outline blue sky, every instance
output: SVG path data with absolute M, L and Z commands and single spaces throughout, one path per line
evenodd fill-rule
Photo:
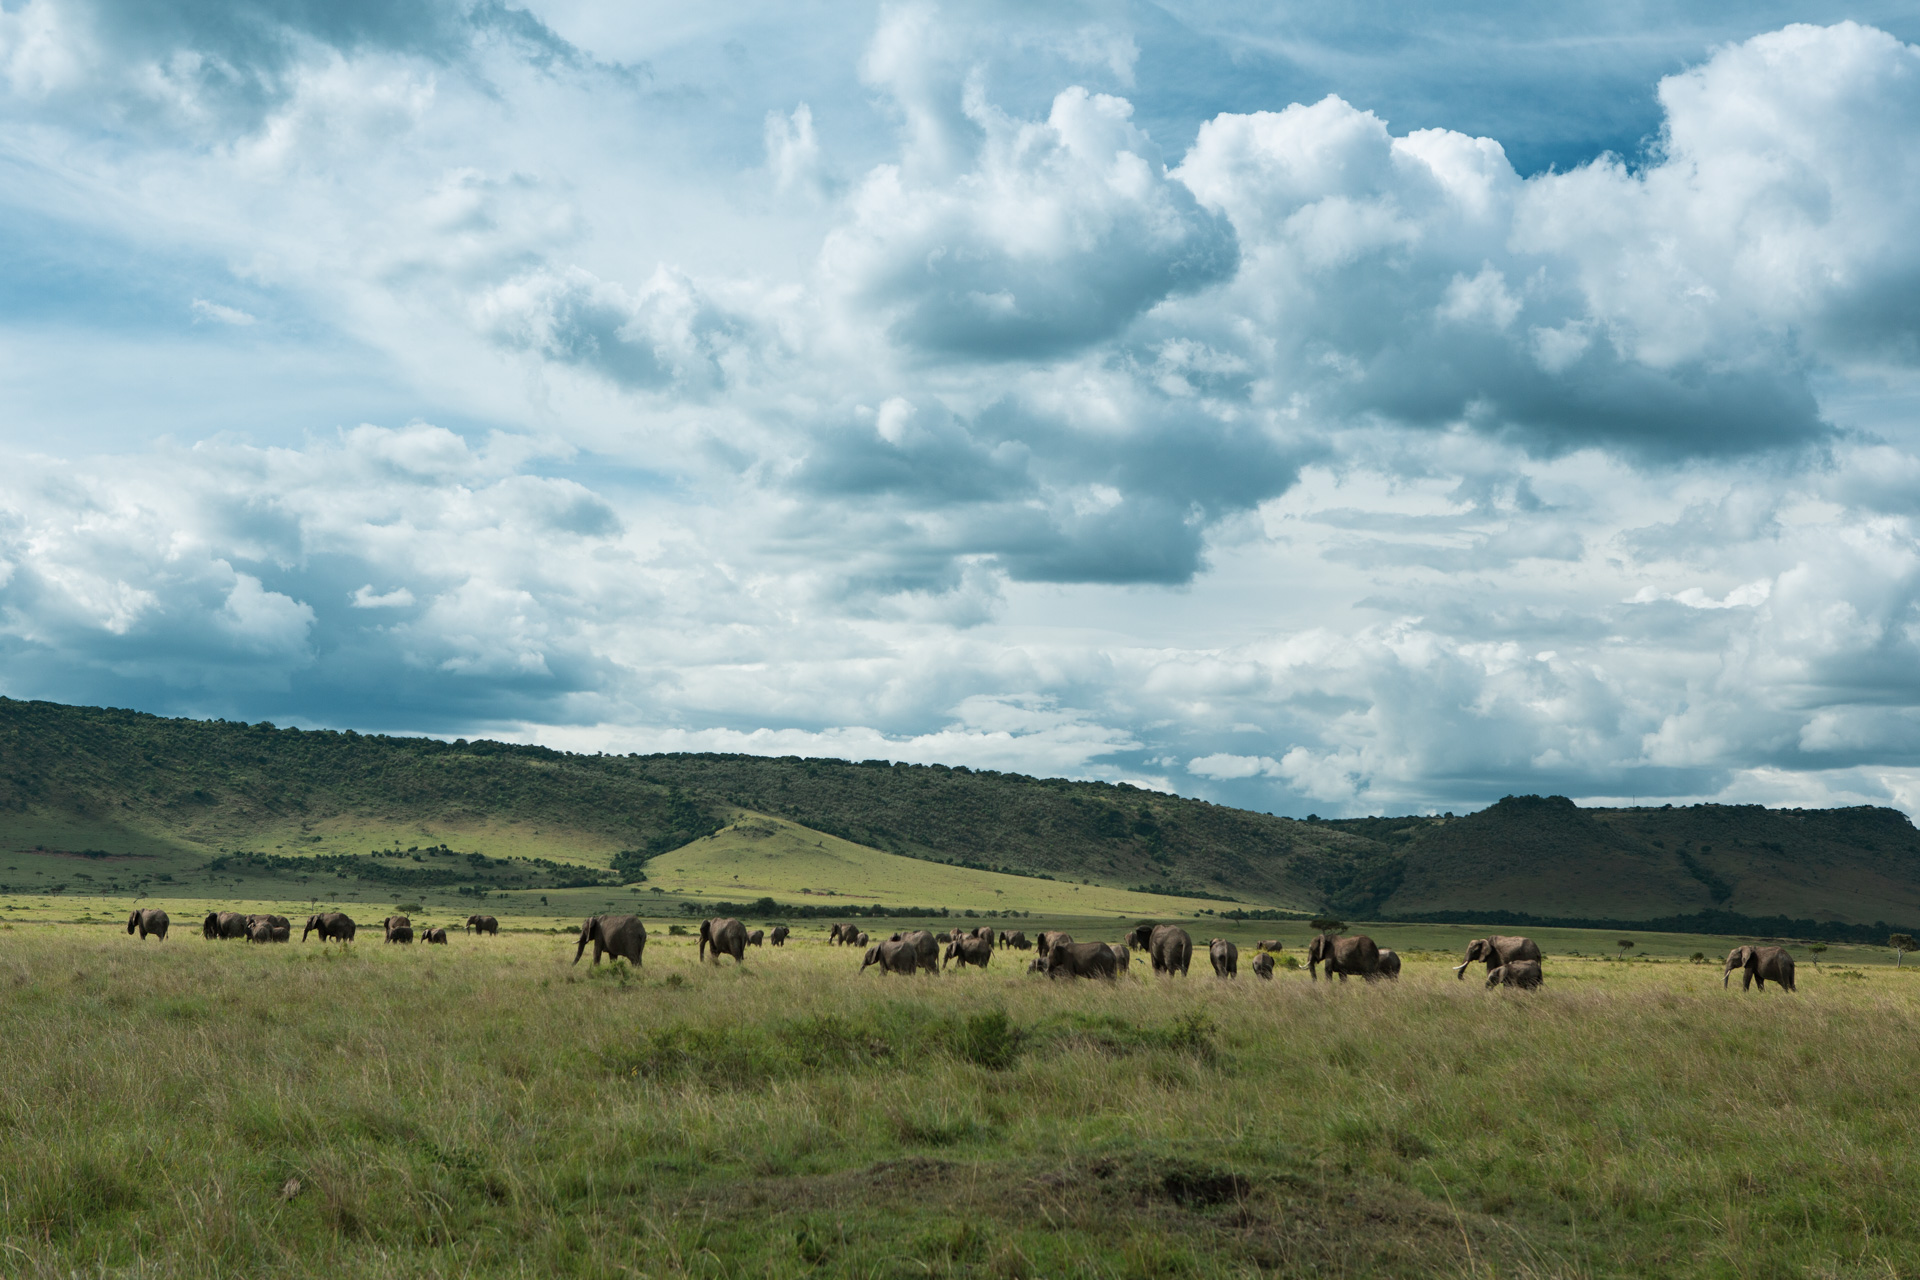
M 721 750 L 907 759 L 1124 780 L 1298 815 L 1462 809 L 1525 790 L 1608 800 L 1920 804 L 1920 236 L 1920 18 L 1911 5 L 1203 5 L 727 5 L 0 0 L 0 690 L 9 695 L 361 730 L 511 737 L 585 750 Z

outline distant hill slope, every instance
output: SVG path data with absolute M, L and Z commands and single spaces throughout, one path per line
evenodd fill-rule
M 638 880 L 650 860 L 756 813 L 887 853 L 1009 875 L 1200 899 L 1233 899 L 1245 910 L 1326 911 L 1355 920 L 1504 912 L 1562 919 L 1649 920 L 1707 912 L 1831 922 L 1920 921 L 1920 836 L 1902 813 L 1876 807 L 1802 812 L 1741 805 L 1582 810 L 1563 798 L 1513 797 L 1468 816 L 1297 821 L 1124 786 L 936 766 L 710 754 L 578 755 L 512 744 L 375 736 L 189 720 L 0 698 L 0 844 L 26 860 L 108 852 L 184 869 L 247 853 L 256 868 L 301 855 L 365 858 L 373 849 L 397 851 L 420 871 L 383 863 L 382 874 L 450 875 L 452 856 L 523 859 L 490 869 L 493 880 L 536 888 L 574 874 L 532 870 L 543 860 L 594 869 L 608 879 Z M 798 871 L 769 876 L 767 882 L 805 884 Z M 331 875 L 362 874 L 363 864 L 340 865 Z

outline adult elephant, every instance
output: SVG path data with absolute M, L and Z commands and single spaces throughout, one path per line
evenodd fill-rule
M 1104 942 L 1075 943 L 1066 942 L 1054 945 L 1047 954 L 1045 971 L 1050 978 L 1098 978 L 1115 979 L 1117 972 L 1117 964 L 1112 948 Z
M 1308 952 L 1310 979 L 1318 981 L 1317 967 L 1324 963 L 1329 981 L 1337 974 L 1344 983 L 1351 974 L 1371 979 L 1378 972 L 1379 948 L 1366 934 L 1340 938 L 1330 934 L 1319 934 L 1312 940 Z
M 247 935 L 248 942 L 270 944 L 276 941 L 273 928 L 266 918 L 258 916 L 248 916 Z
M 352 941 L 357 933 L 356 923 L 344 913 L 330 912 L 310 916 L 303 931 L 302 942 L 313 932 L 318 931 L 323 941 L 333 940 Z
M 1456 969 L 1456 977 L 1464 979 L 1464 970 L 1476 961 L 1484 961 L 1486 969 L 1490 972 L 1497 967 L 1516 961 L 1541 961 L 1543 957 L 1537 945 L 1529 937 L 1496 935 L 1487 938 L 1475 940 L 1468 944 L 1465 961 Z
M 763 930 L 754 930 L 747 934 L 746 941 L 747 945 L 757 947 L 764 946 L 765 934 Z
M 904 943 L 914 948 L 919 969 L 932 973 L 938 973 L 940 969 L 940 949 L 938 941 L 930 931 L 922 929 L 894 933 L 890 940 Z
M 848 944 L 856 936 L 858 931 L 849 925 L 835 924 L 830 927 L 828 940 L 830 944 Z
M 1033 944 L 1022 931 L 1014 931 L 1003 935 L 1003 944 L 1015 950 L 1026 950 L 1031 948 Z
M 448 945 L 448 937 L 447 930 L 443 927 L 434 927 L 424 930 L 423 941 L 428 944 Z
M 412 942 L 412 932 L 410 918 L 405 915 L 392 915 L 383 919 L 383 925 L 385 932 L 385 940 L 390 943 L 402 941 L 407 942 Z M 399 930 L 405 930 L 406 934 L 404 939 L 396 936 Z
M 867 933 L 863 931 L 858 933 L 849 939 L 849 944 L 861 948 L 865 948 L 868 944 L 869 939 Z
M 1109 943 L 1108 946 L 1115 956 L 1116 975 L 1124 975 L 1130 972 L 1131 950 L 1125 943 Z
M 1524 989 L 1537 989 L 1543 984 L 1543 972 L 1541 962 L 1537 960 L 1516 960 L 1505 965 L 1497 966 L 1489 972 L 1486 985 L 1489 989 L 1498 986 L 1512 986 Z
M 1378 966 L 1376 972 L 1378 977 L 1397 980 L 1401 971 L 1401 959 L 1394 950 L 1382 948 L 1379 952 Z
M 1222 938 L 1216 938 L 1209 941 L 1209 956 L 1216 977 L 1233 978 L 1237 976 L 1237 964 L 1238 950 L 1236 945 L 1229 940 Z
M 722 953 L 730 955 L 739 963 L 743 962 L 745 948 L 747 944 L 747 932 L 742 922 L 735 918 L 713 918 L 702 921 L 699 932 L 699 959 L 705 960 L 709 947 L 716 965 Z
M 468 916 L 465 923 L 468 932 L 489 935 L 497 935 L 499 927 L 497 919 L 493 916 L 476 914 Z
M 1271 980 L 1274 972 L 1275 963 L 1271 954 L 1263 951 L 1256 956 L 1251 965 L 1253 973 L 1261 979 Z
M 1045 959 L 1049 957 L 1053 947 L 1073 943 L 1072 937 L 1064 931 L 1051 930 L 1039 932 L 1037 939 L 1037 945 L 1039 957 Z
M 990 941 L 968 934 L 952 941 L 945 950 L 942 961 L 943 967 L 946 963 L 958 960 L 961 964 L 984 968 L 991 962 L 993 948 Z
M 626 958 L 635 967 L 642 965 L 647 936 L 644 925 L 636 915 L 604 915 L 585 919 L 579 933 L 574 964 L 578 963 L 587 945 L 591 942 L 594 948 L 592 963 L 597 966 L 603 955 Z
M 1256 942 L 1256 950 L 1260 952 L 1276 952 L 1284 949 L 1282 944 L 1279 940 L 1269 939 Z
M 290 923 L 286 917 L 265 913 L 245 916 L 250 938 L 253 925 L 257 922 L 264 922 L 269 926 L 271 942 L 286 942 L 290 940 Z
M 1192 955 L 1192 940 L 1185 930 L 1175 925 L 1142 923 L 1132 932 L 1133 947 L 1146 951 L 1155 975 L 1160 973 L 1187 975 Z
M 1751 983 L 1758 981 L 1760 990 L 1764 991 L 1767 981 L 1771 980 L 1790 992 L 1796 991 L 1795 978 L 1795 963 L 1786 949 L 1776 946 L 1763 947 L 1751 946 L 1736 949 L 1736 953 L 1746 952 L 1739 967 L 1743 970 L 1743 990 L 1748 990 Z M 1723 974 L 1723 987 L 1727 978 Z
M 790 933 L 789 927 L 783 924 L 773 926 L 769 939 L 770 945 L 777 947 L 783 947 Z
M 238 913 L 222 911 L 208 913 L 203 922 L 203 937 L 212 940 L 243 938 L 247 936 L 246 918 Z
M 165 910 L 153 909 L 136 909 L 130 915 L 127 925 L 127 933 L 131 935 L 137 932 L 142 941 L 151 935 L 164 941 L 170 924 L 169 918 Z
M 919 954 L 916 948 L 903 941 L 890 939 L 870 946 L 866 949 L 860 972 L 875 964 L 879 964 L 883 973 L 913 974 L 918 966 Z

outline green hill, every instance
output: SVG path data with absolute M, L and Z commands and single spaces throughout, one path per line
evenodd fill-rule
M 580 755 L 511 744 L 390 737 L 160 718 L 135 712 L 0 699 L 0 889 L 132 892 L 190 879 L 281 878 L 311 889 L 328 881 L 490 894 L 640 883 L 710 901 L 740 884 L 742 899 L 824 888 L 810 850 L 876 850 L 892 859 L 859 858 L 861 894 L 892 879 L 909 901 L 914 887 L 972 902 L 1024 897 L 1020 909 L 1092 889 L 1115 910 L 1166 908 L 1384 919 L 1630 922 L 1722 932 L 1796 929 L 1920 921 L 1920 835 L 1902 813 L 1874 807 L 1801 812 L 1740 805 L 1582 810 L 1563 798 L 1511 797 L 1471 816 L 1298 821 L 1135 788 L 954 767 L 708 754 Z M 698 860 L 662 857 L 728 829 Z M 756 845 L 751 834 L 765 827 L 781 836 Z

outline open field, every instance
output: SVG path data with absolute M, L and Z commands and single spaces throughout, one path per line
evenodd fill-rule
M 698 966 L 690 939 L 654 937 L 643 969 L 572 967 L 570 938 L 530 932 L 416 948 L 138 942 L 111 925 L 0 926 L 0 1033 L 10 1052 L 0 1083 L 0 1270 L 10 1275 L 990 1275 L 1899 1276 L 1920 1272 L 1920 1088 L 1907 1051 L 1920 1027 L 1920 974 L 1879 965 L 1801 964 L 1798 996 L 1722 991 L 1717 965 L 1549 958 L 1549 988 L 1530 996 L 1455 981 L 1429 938 L 1375 932 L 1413 956 L 1400 984 L 1309 984 L 1303 972 L 1240 981 L 1128 979 L 1117 984 L 1049 983 L 1003 953 L 985 973 L 884 979 L 810 929 L 783 951 L 750 951 L 747 965 Z

